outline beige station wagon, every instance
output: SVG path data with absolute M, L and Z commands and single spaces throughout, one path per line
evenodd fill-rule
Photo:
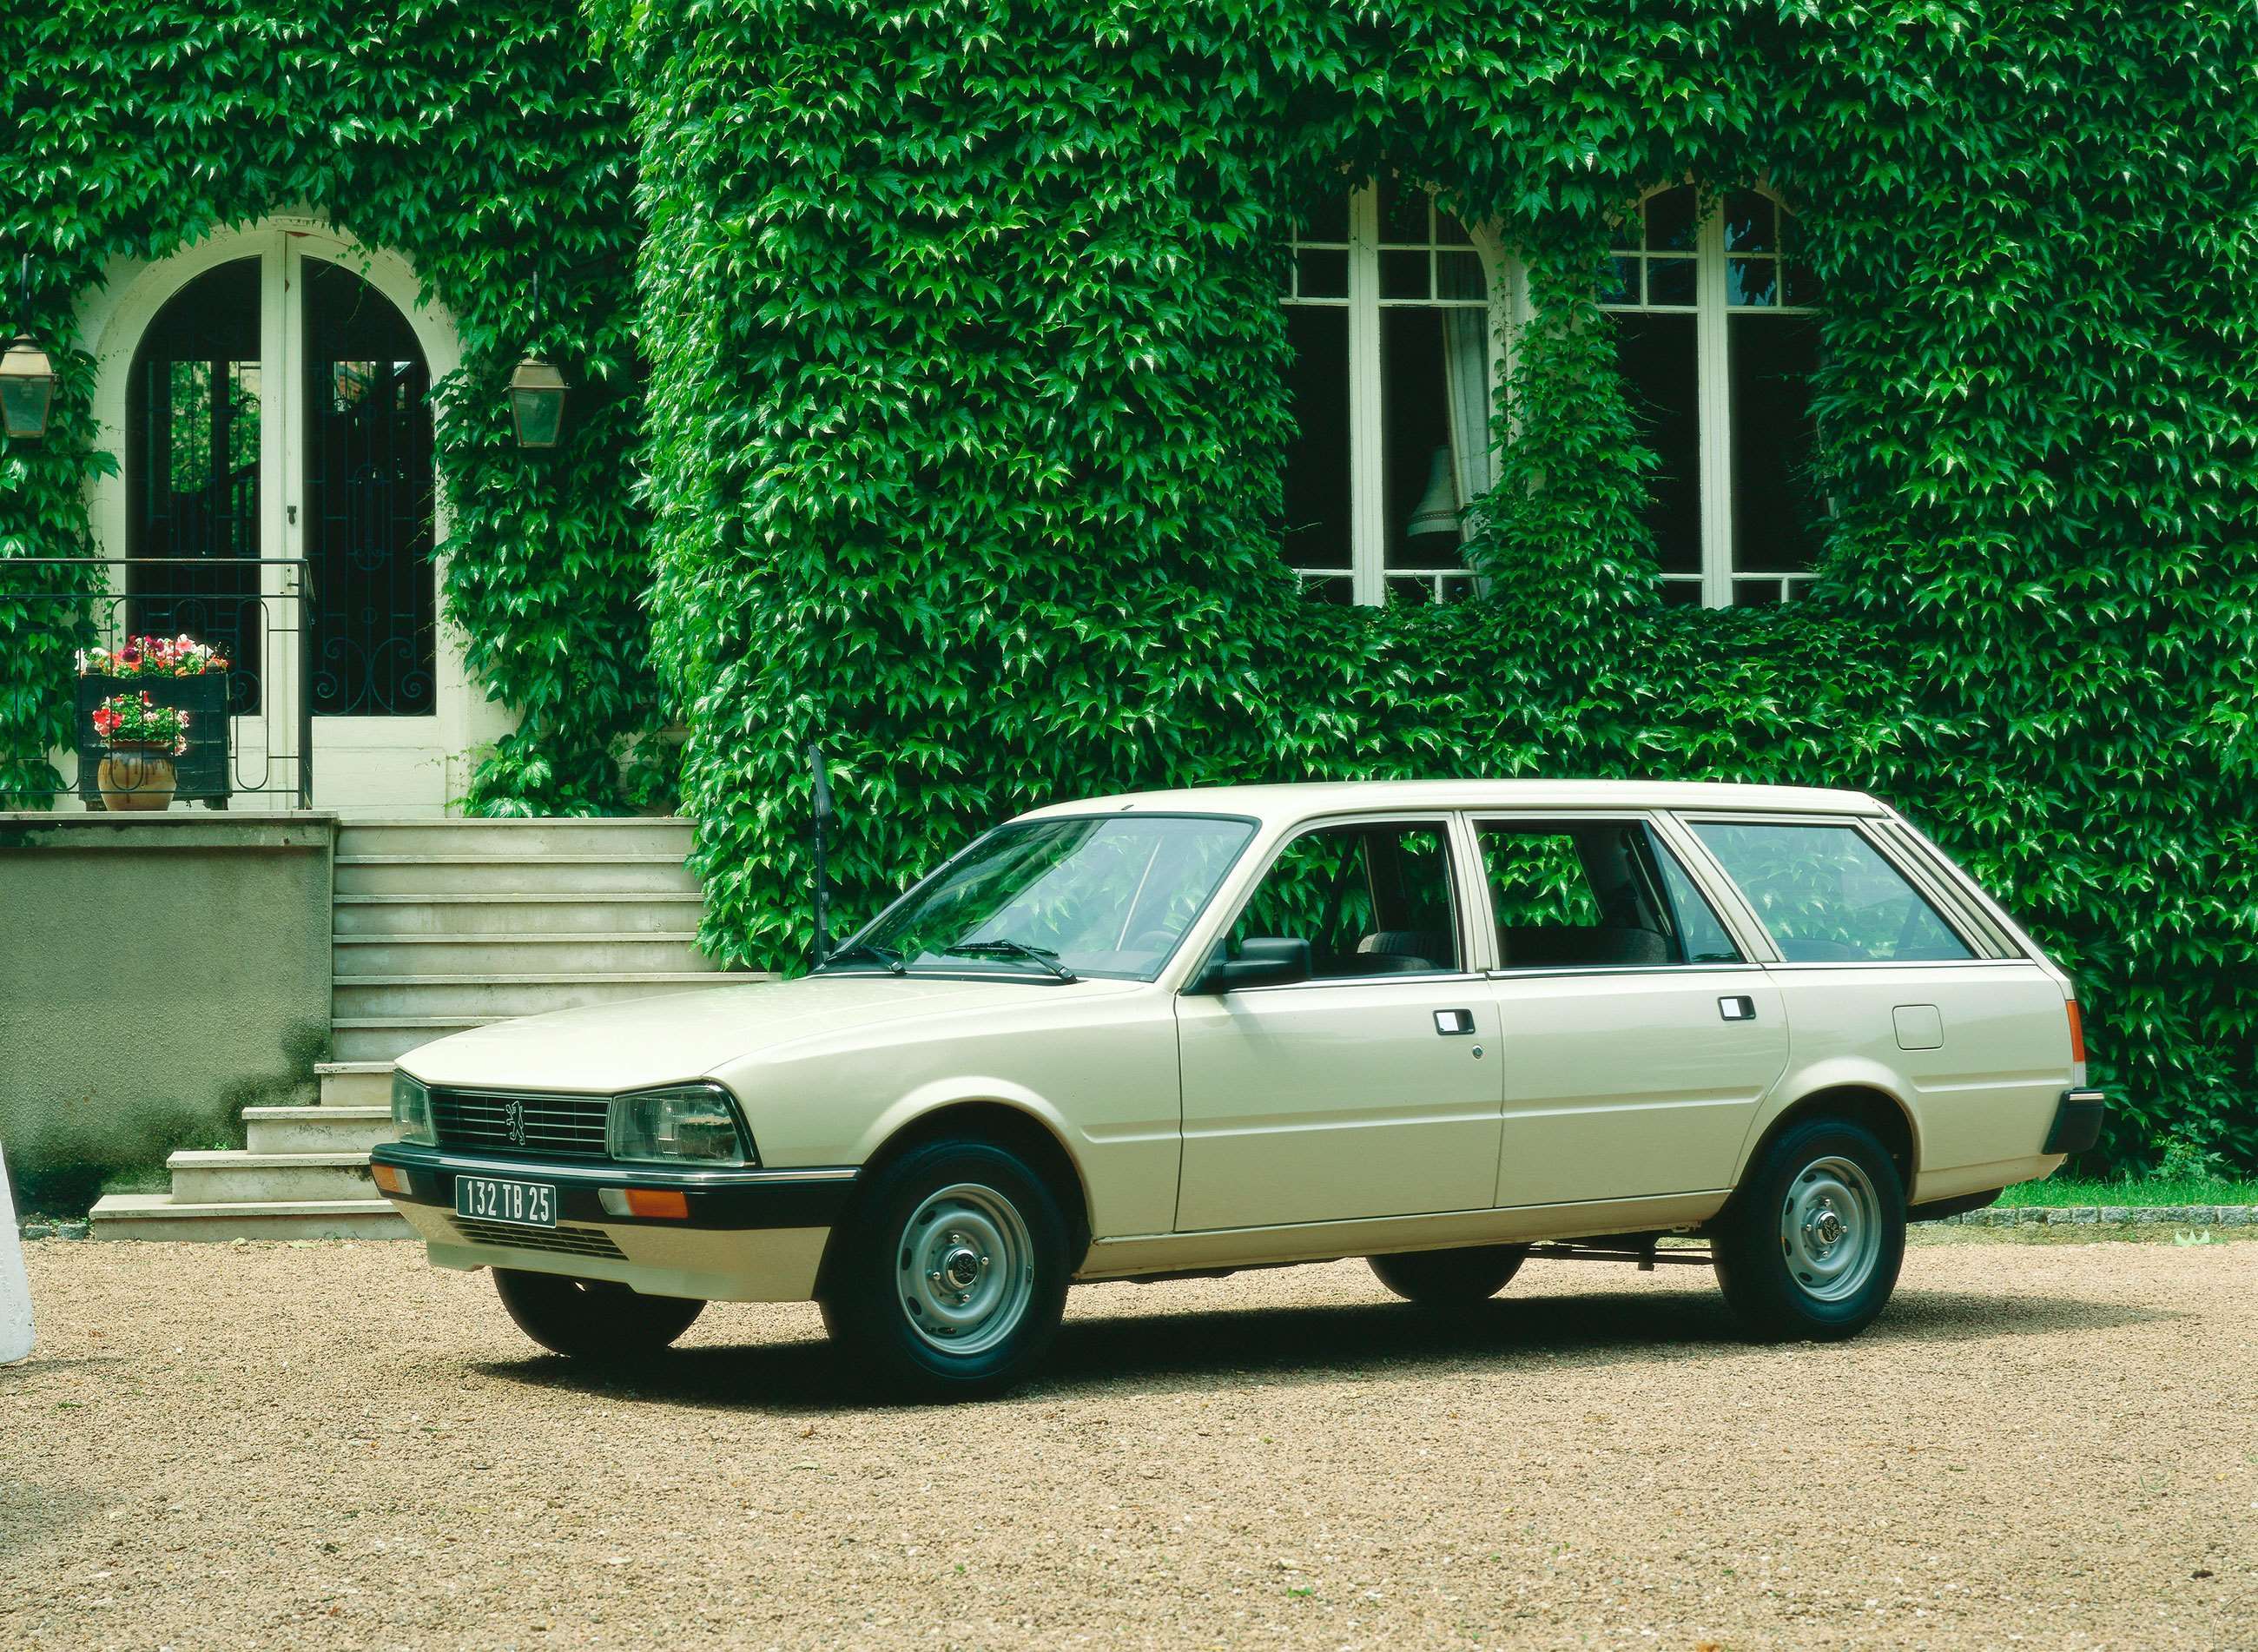
M 493 1267 L 506 1308 L 536 1342 L 563 1354 L 616 1359 L 664 1349 L 713 1300 L 819 1300 L 831 1333 L 893 1386 L 941 1394 L 992 1392 L 1026 1373 L 1057 1331 L 1068 1285 L 1365 1256 L 1388 1290 L 1431 1308 L 1482 1300 L 1533 1257 L 1713 1262 L 1730 1307 L 1762 1337 L 1841 1338 L 1880 1313 L 1899 1274 L 1907 1223 L 1976 1207 L 2094 1142 L 2105 1102 L 2088 1088 L 2073 986 L 1997 904 L 1891 808 L 1858 793 L 1705 784 L 1473 781 L 1273 786 L 1127 795 L 1037 809 L 973 841 L 798 980 L 736 985 L 499 1024 L 431 1043 L 400 1061 L 394 1106 L 402 1140 L 375 1152 L 375 1176 L 444 1267 Z

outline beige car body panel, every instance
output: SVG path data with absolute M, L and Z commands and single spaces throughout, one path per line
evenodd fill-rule
M 1237 787 L 1110 798 L 1038 810 L 1026 819 L 1137 810 L 1239 816 L 1255 822 L 1253 840 L 1155 981 L 837 976 L 727 986 L 484 1027 L 415 1050 L 399 1065 L 427 1085 L 611 1093 L 710 1077 L 736 1094 L 767 1168 L 845 1174 L 934 1111 L 970 1102 L 1013 1107 L 1052 1133 L 1076 1169 L 1092 1243 L 1076 1277 L 1094 1279 L 1474 1244 L 1694 1227 L 1721 1208 L 1772 1124 L 1814 1092 L 1851 1084 L 1891 1098 L 1906 1114 L 1915 1146 L 1914 1201 L 1940 1200 L 2047 1174 L 2061 1160 L 2038 1152 L 2059 1093 L 2084 1078 L 2070 1062 L 2065 979 L 1983 893 L 1880 803 L 1857 793 L 1697 784 L 1488 781 Z M 1183 990 L 1285 841 L 1314 823 L 1397 817 L 1449 822 L 1465 970 L 1192 995 Z M 1645 819 L 1716 908 L 1750 963 L 1630 969 L 1501 970 L 1474 849 L 1473 820 L 1515 815 Z M 1951 965 L 1783 965 L 1763 927 L 1685 822 L 1710 817 L 1858 821 L 1957 927 L 2000 956 Z M 827 1228 L 676 1232 L 645 1225 L 605 1227 L 625 1259 L 564 1257 L 465 1242 L 443 1209 L 402 1206 L 444 1266 L 517 1265 L 621 1280 L 661 1294 L 796 1300 L 813 1292 Z M 1469 1011 L 1472 1035 L 1438 1036 L 1437 1009 Z M 1752 1020 L 1714 1021 L 1726 996 L 1753 1000 Z

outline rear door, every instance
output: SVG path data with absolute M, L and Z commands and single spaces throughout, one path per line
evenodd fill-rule
M 1437 815 L 1314 824 L 1286 843 L 1234 919 L 1222 944 L 1232 956 L 1248 937 L 1295 937 L 1310 942 L 1313 972 L 1303 982 L 1178 998 L 1184 1138 L 1176 1228 L 1190 1231 L 1485 1208 L 1491 1201 L 1499 1132 L 1500 1072 L 1496 1008 L 1473 960 L 1464 862 L 1451 818 Z
M 1742 1141 L 1758 1107 L 1786 1065 L 1788 1035 L 1779 992 L 1649 819 L 1633 814 L 1475 816 L 1474 830 L 1498 940 L 1490 990 L 1500 1017 L 1504 1093 L 1494 1201 L 1508 1207 L 1702 1193 L 1729 1187 Z

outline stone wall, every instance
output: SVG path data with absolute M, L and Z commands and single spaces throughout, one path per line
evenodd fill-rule
M 330 909 L 335 820 L 324 815 L 234 816 L 198 808 L 152 815 L 0 814 L 0 1137 L 15 1175 L 18 1208 L 60 1214 L 84 1209 L 105 1179 L 160 1172 L 166 1155 L 177 1148 L 240 1145 L 238 1113 L 245 1105 L 311 1102 L 329 1038 Z

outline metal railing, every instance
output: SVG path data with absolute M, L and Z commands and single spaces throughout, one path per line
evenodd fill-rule
M 231 662 L 228 672 L 197 677 L 89 678 L 57 681 L 56 693 L 76 695 L 73 723 L 78 760 L 75 790 L 90 809 L 103 808 L 96 775 L 103 743 L 93 726 L 93 711 L 110 694 L 146 690 L 154 701 L 188 711 L 188 750 L 177 759 L 177 800 L 224 809 L 237 798 L 261 799 L 270 807 L 310 808 L 313 785 L 314 606 L 310 571 L 304 559 L 202 558 L 42 558 L 0 559 L 0 608 L 25 603 L 36 630 L 48 627 L 68 649 L 117 648 L 132 636 L 188 637 L 214 646 Z

